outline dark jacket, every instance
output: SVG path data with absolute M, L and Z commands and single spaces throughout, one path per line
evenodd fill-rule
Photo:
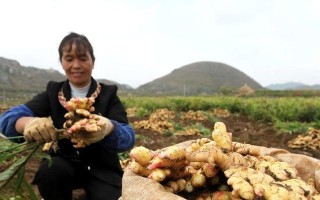
M 52 156 L 61 156 L 73 160 L 82 162 L 85 165 L 90 166 L 91 172 L 95 174 L 102 179 L 112 184 L 121 185 L 121 181 L 122 171 L 117 153 L 106 150 L 99 142 L 80 149 L 73 148 L 72 144 L 69 139 L 63 139 L 58 141 L 58 150 L 56 153 L 52 152 Z M 64 95 L 67 101 L 71 99 L 71 89 L 68 81 L 60 82 L 56 82 L 50 81 L 47 86 L 47 90 L 34 97 L 31 101 L 27 102 L 26 105 L 33 111 L 35 116 L 40 117 L 44 117 L 51 116 L 55 126 L 58 130 L 62 128 L 65 121 L 64 115 L 68 112 L 58 101 L 58 92 L 62 87 Z M 100 114 L 108 119 L 117 121 L 121 123 L 128 123 L 125 110 L 117 95 L 117 85 L 109 85 L 101 84 L 101 89 L 100 93 L 96 99 L 94 105 L 95 109 L 94 114 Z M 96 80 L 92 79 L 90 87 L 87 96 L 90 97 L 97 87 Z

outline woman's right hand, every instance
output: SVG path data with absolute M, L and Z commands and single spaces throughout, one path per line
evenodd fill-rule
M 56 129 L 53 124 L 52 120 L 49 118 L 42 118 L 36 117 L 31 119 L 25 124 L 25 125 L 23 133 L 24 137 L 27 142 L 33 142 L 44 143 L 54 141 L 56 141 L 57 137 L 57 133 Z

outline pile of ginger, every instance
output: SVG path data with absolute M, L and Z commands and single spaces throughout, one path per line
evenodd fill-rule
M 320 199 L 320 194 L 316 189 L 314 180 L 310 179 L 306 182 L 299 177 L 296 168 L 288 163 L 279 161 L 268 155 L 262 155 L 260 152 L 260 147 L 248 144 L 244 144 L 232 142 L 232 134 L 228 132 L 224 122 L 216 122 L 212 134 L 212 139 L 204 138 L 170 146 L 162 149 L 152 150 L 142 146 L 136 146 L 130 152 L 131 162 L 128 166 L 128 169 L 141 176 L 149 178 L 162 184 L 167 191 L 177 194 L 184 192 L 190 193 L 201 188 L 217 184 L 219 180 L 218 174 L 224 174 L 230 189 L 229 191 L 217 191 L 197 199 L 231 199 L 235 200 L 246 199 L 253 199 L 288 200 Z

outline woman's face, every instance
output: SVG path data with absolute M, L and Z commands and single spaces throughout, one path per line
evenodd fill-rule
M 71 84 L 77 87 L 83 87 L 87 85 L 91 80 L 92 71 L 94 67 L 94 64 L 92 59 L 87 49 L 82 48 L 80 52 L 77 48 L 76 44 L 73 43 L 71 46 L 67 45 L 63 48 L 63 53 L 61 58 L 61 62 L 66 75 Z

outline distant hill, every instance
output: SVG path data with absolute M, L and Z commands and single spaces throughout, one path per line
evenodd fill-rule
M 50 69 L 41 69 L 33 67 L 29 67 L 21 66 L 17 61 L 4 58 L 0 57 L 0 91 L 4 91 L 3 90 L 11 92 L 20 91 L 22 92 L 35 93 L 45 90 L 47 82 L 51 80 L 56 81 L 62 81 L 66 79 L 65 75 L 56 70 Z M 100 82 L 108 84 L 114 84 L 118 85 L 120 93 L 125 92 L 129 92 L 133 89 L 130 86 L 112 81 L 103 79 L 99 79 Z
M 49 80 L 61 81 L 65 79 L 65 76 L 55 70 L 40 69 L 33 67 L 25 67 L 20 65 L 17 61 L 13 60 L 7 59 L 0 57 L 0 90 L 7 89 L 5 90 L 20 91 L 35 92 L 45 90 L 46 84 Z
M 135 89 L 126 84 L 121 84 L 111 80 L 103 79 L 98 79 L 98 81 L 107 84 L 117 84 L 119 89 L 119 94 L 128 95 L 177 95 L 203 95 L 221 92 L 222 90 L 235 91 L 245 85 L 248 86 L 254 90 L 269 89 L 274 90 L 299 90 L 303 89 L 320 90 L 320 85 L 314 85 L 310 86 L 305 84 L 294 82 L 290 82 L 282 84 L 274 84 L 264 87 L 263 87 L 253 79 L 235 68 L 223 63 L 215 62 L 196 62 L 178 68 L 166 75 L 149 82 Z M 34 67 L 29 67 L 21 66 L 17 61 L 0 57 L 0 100 L 12 95 L 16 98 L 26 94 L 26 99 L 41 91 L 45 90 L 46 85 L 49 80 L 60 81 L 65 80 L 65 75 L 56 70 L 50 69 L 41 69 Z
M 297 82 L 285 82 L 287 83 L 277 84 L 272 84 L 265 86 L 265 88 L 273 90 L 320 90 L 320 85 L 318 84 L 313 85 L 309 85 Z
M 197 95 L 210 94 L 218 92 L 223 88 L 227 88 L 231 89 L 236 90 L 245 85 L 245 84 L 249 86 L 255 90 L 264 89 L 261 85 L 251 78 L 242 72 L 228 65 L 222 63 L 216 62 L 198 62 L 186 65 L 174 70 L 169 74 L 160 78 L 154 80 L 137 88 L 136 93 L 141 94 L 168 95 Z

